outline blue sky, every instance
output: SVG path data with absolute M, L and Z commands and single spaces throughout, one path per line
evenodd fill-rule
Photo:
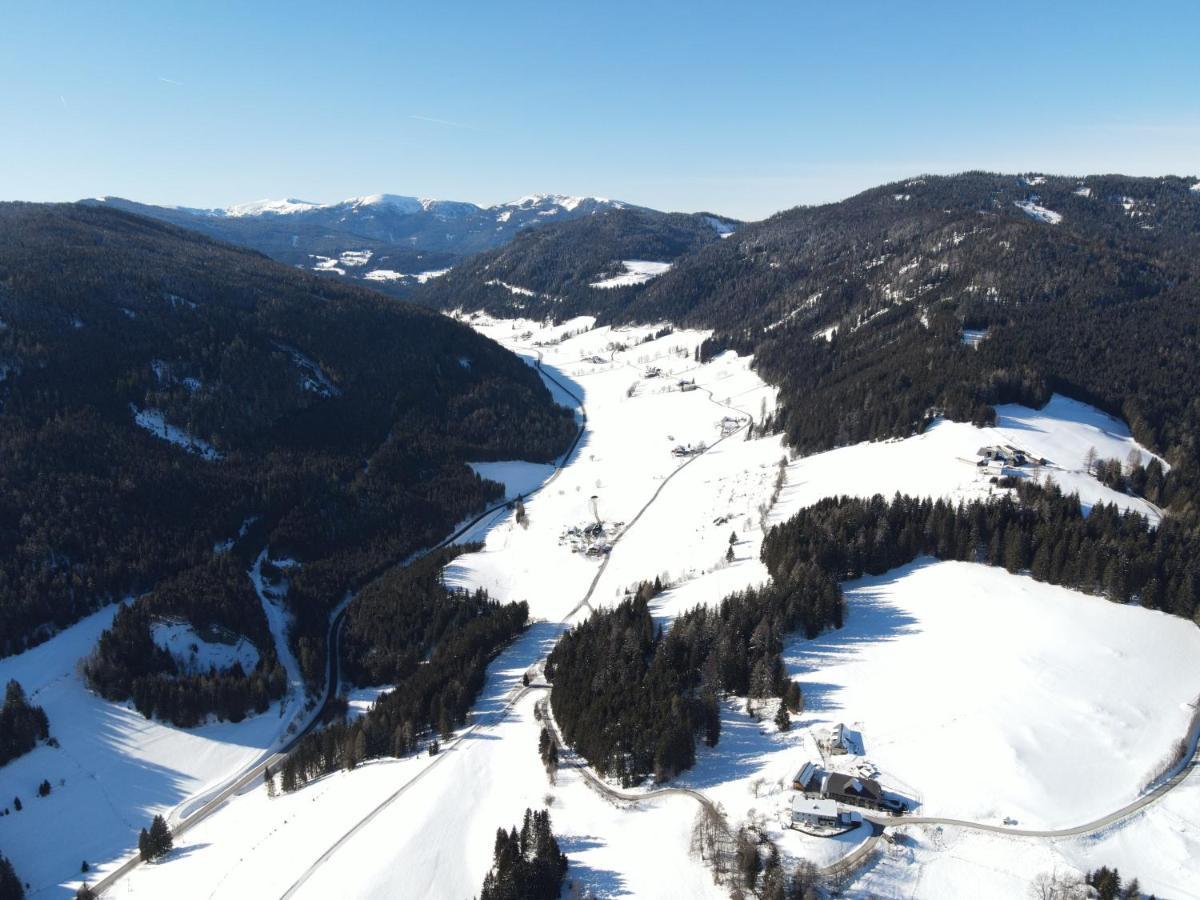
M 67 200 L 110 193 L 155 203 L 218 206 L 265 197 L 294 197 L 325 202 L 368 193 L 387 192 L 492 203 L 542 191 L 613 197 L 665 209 L 704 209 L 753 219 L 793 205 L 838 199 L 878 183 L 920 173 L 978 169 L 1075 173 L 1195 174 L 1200 168 L 1200 3 L 1179 3 L 768 2 L 672 3 L 118 3 L 9 3 L 0 12 L 0 199 Z

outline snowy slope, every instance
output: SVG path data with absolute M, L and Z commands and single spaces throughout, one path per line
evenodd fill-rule
M 236 724 L 216 723 L 189 730 L 147 720 L 131 708 L 103 700 L 86 689 L 75 666 L 93 648 L 101 631 L 109 625 L 117 607 L 111 606 L 75 624 L 47 642 L 20 655 L 0 660 L 0 681 L 16 678 L 49 718 L 51 735 L 59 740 L 60 748 L 41 746 L 0 769 L 0 795 L 8 806 L 14 796 L 22 797 L 24 811 L 0 818 L 0 846 L 31 886 L 31 896 L 62 896 L 53 887 L 76 872 L 84 858 L 94 866 L 119 858 L 136 845 L 137 829 L 146 826 L 154 813 L 165 812 L 257 759 L 275 740 L 282 725 L 278 703 L 265 713 Z M 42 779 L 49 779 L 54 789 L 48 798 L 35 798 L 34 789 Z
M 151 626 L 152 637 L 157 645 L 171 652 L 184 671 L 199 673 L 207 673 L 211 667 L 220 671 L 230 669 L 237 662 L 245 672 L 252 672 L 259 660 L 259 651 L 245 638 L 237 634 L 233 642 L 210 640 L 202 636 L 187 622 L 160 621 Z
M 622 265 L 625 271 L 621 274 L 602 279 L 591 283 L 589 287 L 604 289 L 642 284 L 669 270 L 671 266 L 671 262 L 658 262 L 642 260 L 623 260 Z

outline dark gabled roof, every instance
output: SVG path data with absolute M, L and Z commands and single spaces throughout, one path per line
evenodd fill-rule
M 873 780 L 841 773 L 829 773 L 826 777 L 823 787 L 824 791 L 827 795 L 836 795 L 851 796 L 877 800 L 881 799 L 882 793 L 880 785 Z

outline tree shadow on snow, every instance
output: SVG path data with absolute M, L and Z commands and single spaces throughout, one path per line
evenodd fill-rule
M 778 752 L 783 746 L 766 723 L 753 719 L 746 713 L 730 704 L 721 704 L 721 730 L 718 744 L 711 749 L 698 740 L 696 751 L 696 765 L 670 784 L 706 789 L 735 780 L 752 778 L 758 773 L 769 756 Z
M 920 628 L 918 620 L 906 611 L 895 605 L 890 598 L 893 583 L 922 568 L 936 564 L 936 560 L 926 557 L 878 576 L 868 576 L 843 586 L 846 598 L 846 619 L 842 629 L 829 631 L 811 640 L 795 634 L 785 645 L 783 656 L 789 675 L 799 681 L 803 690 L 806 713 L 829 713 L 841 708 L 836 696 L 841 687 L 835 684 L 810 680 L 809 676 L 836 666 L 856 661 L 866 648 L 916 634 Z
M 511 698 L 512 693 L 521 686 L 522 678 L 536 663 L 548 654 L 566 627 L 561 623 L 543 621 L 532 624 L 489 665 L 485 685 L 474 707 L 475 720 L 492 718 L 500 714 Z
M 568 856 L 569 866 L 564 883 L 562 897 L 569 899 L 590 896 L 605 898 L 624 896 L 628 894 L 623 877 L 617 872 L 590 866 L 578 859 L 580 853 L 605 846 L 603 842 L 590 836 L 560 836 L 558 839 L 561 850 Z

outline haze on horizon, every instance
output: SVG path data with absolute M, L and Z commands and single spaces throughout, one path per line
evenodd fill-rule
M 109 194 L 164 205 L 217 207 L 264 198 L 298 197 L 323 204 L 379 191 L 492 204 L 539 192 L 602 196 L 662 209 L 713 212 L 754 220 L 791 206 L 840 199 L 877 184 L 918 174 L 981 170 L 1073 174 L 1192 175 L 1200 168 L 1200 55 L 1194 52 L 1200 9 L 1187 2 L 1157 2 L 1132 8 L 1116 3 L 1011 4 L 1003 15 L 938 0 L 916 16 L 890 4 L 699 4 L 681 8 L 619 2 L 587 7 L 476 4 L 455 17 L 433 9 L 367 3 L 334 17 L 320 4 L 257 3 L 253 9 L 175 8 L 137 1 L 114 8 L 9 7 L 0 30 L 0 115 L 9 127 L 0 154 L 0 199 L 65 200 Z

